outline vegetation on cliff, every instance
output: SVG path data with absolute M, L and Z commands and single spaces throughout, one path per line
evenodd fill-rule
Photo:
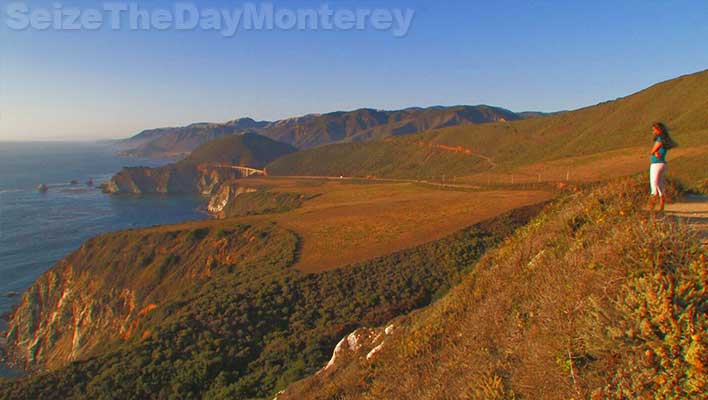
M 232 218 L 252 215 L 271 214 L 281 213 L 298 208 L 306 201 L 318 196 L 316 195 L 307 195 L 299 193 L 271 191 L 273 190 L 262 189 L 252 192 L 242 194 L 227 203 L 219 214 L 219 218 Z
M 703 399 L 708 388 L 708 317 L 708 283 L 706 253 L 693 234 L 670 218 L 657 217 L 642 212 L 645 188 L 643 180 L 623 180 L 602 187 L 566 196 L 483 258 L 461 284 L 440 301 L 427 308 L 395 321 L 395 328 L 372 357 L 351 357 L 321 373 L 292 386 L 278 399 L 425 399 L 458 398 L 509 399 L 582 398 L 682 398 Z
M 341 336 L 359 326 L 380 324 L 439 298 L 467 272 L 487 248 L 496 244 L 539 210 L 533 206 L 472 227 L 440 240 L 366 262 L 319 274 L 305 274 L 288 267 L 296 261 L 298 240 L 295 234 L 271 224 L 249 226 L 217 221 L 104 235 L 91 241 L 40 279 L 26 295 L 12 320 L 10 342 L 14 354 L 42 355 L 41 361 L 68 354 L 86 309 L 92 315 L 94 330 L 80 334 L 82 346 L 72 359 L 78 360 L 64 367 L 0 385 L 0 398 L 93 398 L 97 399 L 190 398 L 264 398 L 320 368 Z M 110 306 L 110 290 L 128 292 L 130 308 Z M 42 335 L 40 351 L 32 344 L 37 334 Z M 63 315 L 52 331 L 52 315 Z

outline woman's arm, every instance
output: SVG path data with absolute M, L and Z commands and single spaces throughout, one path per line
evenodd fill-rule
M 664 144 L 660 141 L 656 141 L 654 145 L 650 154 L 653 155 L 655 155 L 663 145 Z

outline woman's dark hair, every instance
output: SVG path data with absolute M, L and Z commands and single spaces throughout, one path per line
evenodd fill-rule
M 666 150 L 670 150 L 670 149 L 678 147 L 678 145 L 671 137 L 668 129 L 666 125 L 662 122 L 655 122 L 652 126 L 660 132 L 658 136 L 662 137 L 662 142 Z

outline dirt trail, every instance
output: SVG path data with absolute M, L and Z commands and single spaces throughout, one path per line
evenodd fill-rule
M 708 197 L 695 195 L 691 195 L 686 197 L 679 202 L 674 204 L 667 205 L 665 209 L 667 214 L 679 218 L 698 232 L 698 236 L 704 246 L 708 246 Z

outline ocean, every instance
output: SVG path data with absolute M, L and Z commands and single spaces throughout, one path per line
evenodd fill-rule
M 107 196 L 100 191 L 99 185 L 125 166 L 159 166 L 168 162 L 132 158 L 118 157 L 109 145 L 92 143 L 0 142 L 0 315 L 7 314 L 20 300 L 21 294 L 43 273 L 59 260 L 78 248 L 86 239 L 107 232 L 131 228 L 174 223 L 207 218 L 206 214 L 198 210 L 206 200 L 197 196 Z M 0 376 L 13 375 L 12 371 L 0 365 Z M 48 186 L 47 193 L 40 193 L 35 189 L 40 183 Z M 0 332 L 6 329 L 6 321 L 0 317 Z M 96 184 L 91 188 L 87 183 L 92 178 Z M 71 185 L 73 179 L 80 183 Z

